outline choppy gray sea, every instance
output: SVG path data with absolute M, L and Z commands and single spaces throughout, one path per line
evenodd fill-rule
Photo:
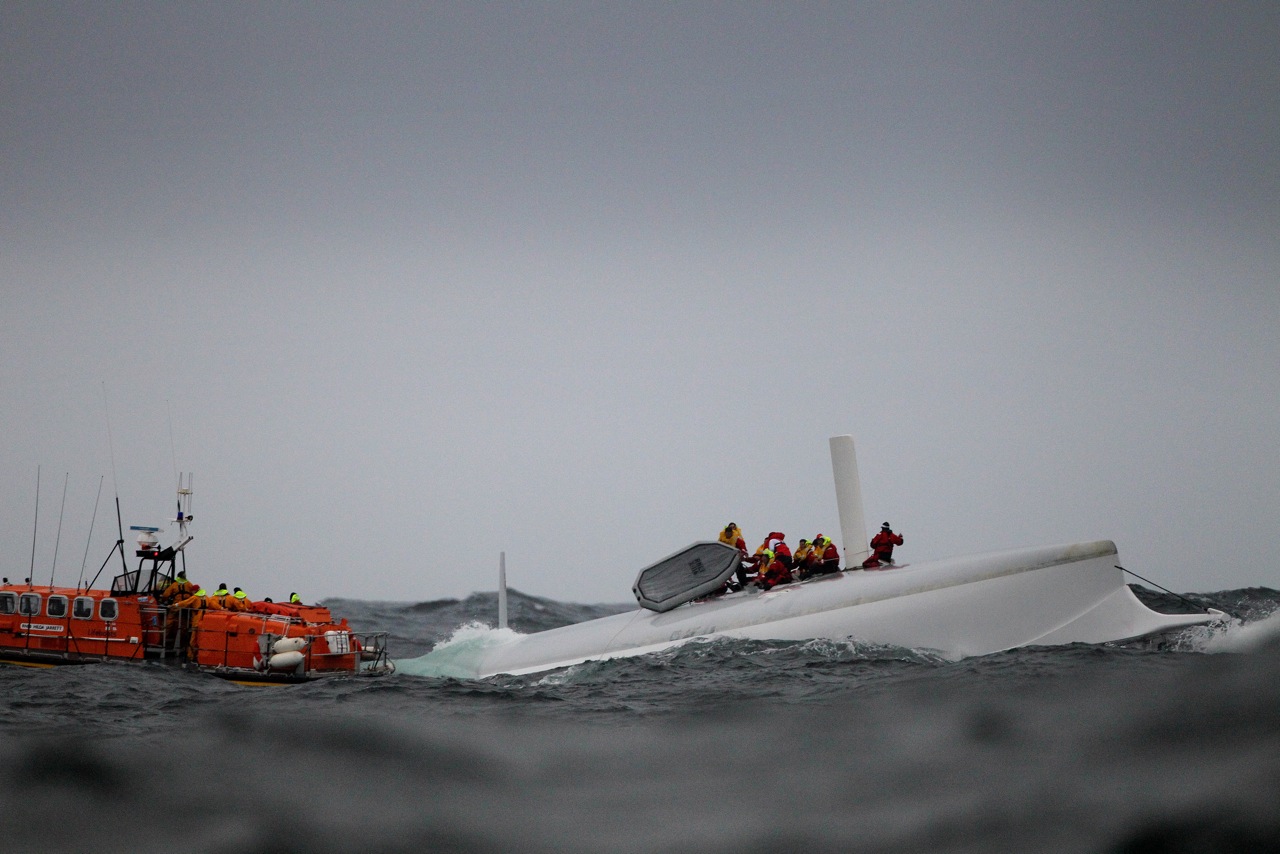
M 925 651 L 844 643 L 695 642 L 659 655 L 580 666 L 547 674 L 470 682 L 408 675 L 270 688 L 249 688 L 156 665 L 89 665 L 40 670 L 0 667 L 0 850 L 88 852 L 562 852 L 1254 852 L 1280 849 L 1280 592 L 1251 588 L 1207 595 L 1239 617 L 1223 627 L 1189 629 L 1158 643 L 1034 648 L 952 662 Z M 424 603 L 328 602 L 360 629 L 390 629 L 395 658 L 410 661 L 458 633 L 493 621 L 494 596 Z M 568 604 L 513 594 L 513 628 L 533 632 L 627 608 Z M 1139 589 L 1166 611 L 1181 603 Z

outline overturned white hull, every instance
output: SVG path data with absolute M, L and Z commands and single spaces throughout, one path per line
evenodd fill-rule
M 452 662 L 473 677 L 537 672 L 596 660 L 639 655 L 659 651 L 694 638 L 724 637 L 769 640 L 844 639 L 936 651 L 957 657 L 987 654 L 1022 646 L 1124 641 L 1221 618 L 1219 611 L 1196 615 L 1164 615 L 1146 608 L 1122 580 L 1115 545 L 1110 540 L 1024 549 L 870 571 L 856 570 L 763 592 L 747 591 L 684 605 L 663 614 L 643 609 L 518 638 L 498 646 L 475 650 L 473 660 Z

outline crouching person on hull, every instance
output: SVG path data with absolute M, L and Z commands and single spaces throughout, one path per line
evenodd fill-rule
M 757 577 L 756 584 L 763 592 L 779 585 L 790 584 L 793 580 L 790 569 L 771 551 L 766 551 L 762 556 L 763 567 Z
M 815 551 L 820 551 L 820 557 L 813 570 L 816 575 L 832 574 L 840 571 L 840 558 L 838 550 L 830 538 L 820 534 L 817 539 L 820 544 L 815 547 Z
M 862 564 L 865 569 L 874 569 L 894 566 L 894 561 L 892 556 L 895 545 L 903 545 L 904 540 L 902 536 L 893 532 L 888 522 L 882 524 L 881 531 L 869 542 L 874 553 Z

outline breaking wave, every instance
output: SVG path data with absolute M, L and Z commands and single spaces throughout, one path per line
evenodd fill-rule
M 397 661 L 397 672 L 401 674 L 426 677 L 466 679 L 477 673 L 479 657 L 486 650 L 515 641 L 523 635 L 509 628 L 498 629 L 476 621 L 469 621 L 456 629 L 448 639 L 436 645 L 432 651 L 420 657 Z

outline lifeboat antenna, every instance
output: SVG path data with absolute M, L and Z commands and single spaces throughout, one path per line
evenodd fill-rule
M 118 483 L 113 440 L 109 417 L 109 408 L 104 380 L 102 387 L 104 406 L 104 419 L 106 424 L 111 464 L 113 476 L 113 487 L 117 519 L 118 539 L 95 575 L 85 589 L 92 588 L 114 553 L 119 552 L 123 572 L 128 574 L 128 567 L 124 547 L 123 528 L 118 489 Z
M 57 557 L 59 549 L 61 529 L 65 511 L 65 502 L 69 477 L 69 472 L 67 472 L 64 478 L 64 488 L 57 532 L 55 539 L 55 545 L 49 585 L 52 588 L 54 584 Z
M 857 464 L 854 439 L 851 435 L 833 436 L 829 439 L 838 511 L 845 556 L 845 569 L 854 568 L 861 564 L 870 554 L 869 542 L 867 538 L 861 487 Z
M 166 400 L 171 451 L 174 472 L 177 483 L 177 503 L 176 516 L 173 521 L 177 522 L 179 526 L 179 542 L 173 547 L 176 552 L 182 552 L 183 569 L 185 573 L 185 554 L 184 547 L 193 538 L 188 534 L 187 527 L 192 518 L 191 504 L 193 473 L 186 473 L 186 485 L 183 481 L 184 474 L 178 471 L 176 459 L 176 447 L 174 436 L 172 410 L 170 401 Z
M 82 569 L 77 584 L 77 592 L 82 589 L 87 561 L 87 557 L 92 540 L 92 536 L 96 520 L 96 513 L 99 505 L 104 476 L 100 476 L 100 482 L 92 517 L 84 555 L 82 562 Z
M 179 474 L 178 478 L 177 501 L 177 514 L 174 520 L 179 526 L 179 541 L 174 547 L 175 551 L 181 552 L 183 556 L 183 568 L 185 572 L 185 546 L 194 538 L 188 532 L 187 527 L 193 518 L 191 507 L 193 492 L 193 473 L 189 472 L 186 475 L 186 484 L 183 483 L 183 475 Z
M 39 464 L 37 467 L 37 481 L 35 511 L 35 520 L 33 524 L 33 542 L 30 569 L 28 579 L 28 584 L 30 584 L 30 578 L 34 576 L 34 561 L 36 546 L 38 527 L 39 497 L 40 489 L 40 472 L 41 468 Z
M 500 556 L 499 576 L 498 589 L 498 624 L 497 628 L 502 629 L 508 628 L 508 603 L 506 577 L 505 556 L 505 551 L 501 551 Z

